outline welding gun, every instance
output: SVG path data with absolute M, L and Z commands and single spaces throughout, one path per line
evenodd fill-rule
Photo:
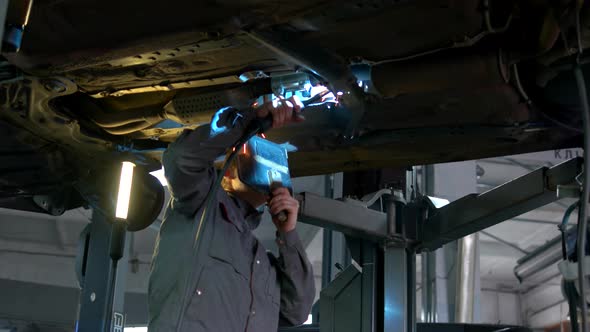
M 246 129 L 245 134 L 237 141 L 236 148 L 246 143 L 249 139 L 258 134 L 264 133 L 271 128 L 273 123 L 273 119 L 271 113 L 267 117 L 263 118 L 256 118 Z M 331 92 L 329 90 L 325 90 L 302 102 L 304 107 L 317 103 L 321 102 L 322 98 L 323 98 Z

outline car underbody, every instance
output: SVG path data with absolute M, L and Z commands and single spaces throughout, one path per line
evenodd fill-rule
M 57 214 L 82 204 L 101 205 L 110 189 L 105 185 L 119 161 L 130 160 L 149 171 L 160 168 L 161 153 L 184 130 L 206 124 L 218 108 L 225 106 L 248 108 L 259 96 L 273 94 L 272 78 L 305 73 L 343 95 L 338 108 L 312 107 L 305 111 L 306 122 L 268 133 L 269 140 L 288 142 L 298 150 L 289 153 L 291 175 L 298 176 L 455 161 L 581 146 L 578 94 L 571 70 L 578 53 L 577 37 L 583 45 L 590 45 L 590 6 L 582 1 L 500 0 L 278 1 L 255 0 L 185 1 L 38 0 L 34 3 L 19 52 L 3 54 L 5 60 L 0 68 L 1 134 L 0 191 L 2 206 Z M 576 16 L 580 13 L 579 35 L 576 31 Z

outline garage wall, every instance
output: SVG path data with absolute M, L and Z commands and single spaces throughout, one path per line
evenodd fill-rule
M 509 325 L 523 325 L 520 308 L 519 297 L 517 294 L 509 292 L 482 290 L 481 295 L 481 323 Z
M 523 299 L 525 305 L 527 318 L 529 326 L 535 328 L 541 328 L 557 324 L 567 319 L 569 308 L 561 292 L 561 277 L 557 277 L 543 283 L 524 294 Z
M 62 328 L 66 331 L 73 331 L 76 323 L 80 289 L 60 286 L 41 285 L 33 283 L 10 280 L 0 280 L 0 292 L 2 301 L 0 301 L 0 321 L 13 321 L 33 323 L 40 326 L 53 326 Z M 125 299 L 126 322 L 131 325 L 144 324 L 147 319 L 147 300 L 145 294 L 127 293 Z
M 480 320 L 475 323 L 491 324 L 514 325 L 523 325 L 525 320 L 521 312 L 521 306 L 518 293 L 490 290 L 483 289 L 481 293 L 481 301 L 479 306 L 481 311 Z M 420 286 L 417 292 L 417 317 L 418 321 L 421 321 L 422 300 L 421 298 L 422 294 Z

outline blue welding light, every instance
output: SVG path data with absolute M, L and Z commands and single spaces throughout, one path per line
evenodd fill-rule
M 286 142 L 279 145 L 288 152 L 294 152 L 298 151 L 298 148 L 292 144 L 288 142 Z
M 13 47 L 16 52 L 20 49 L 22 40 L 23 38 L 23 28 L 21 27 L 13 26 L 9 26 L 5 32 L 4 37 L 4 42 L 5 42 Z
M 182 128 L 183 126 L 183 125 L 179 123 L 172 120 L 166 119 L 156 125 L 155 128 L 167 129 Z
M 219 110 L 215 113 L 211 122 L 211 129 L 210 136 L 213 137 L 217 135 L 226 131 L 228 127 L 224 126 L 218 126 L 218 124 L 221 114 L 225 111 L 229 109 L 231 107 L 224 107 Z
M 370 81 L 371 79 L 371 66 L 367 64 L 356 64 L 350 66 L 352 73 L 357 79 L 357 80 L 366 81 Z

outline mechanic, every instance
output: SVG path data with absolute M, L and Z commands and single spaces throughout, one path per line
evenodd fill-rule
M 300 325 L 307 320 L 315 295 L 314 278 L 312 268 L 295 229 L 299 205 L 286 188 L 275 188 L 270 198 L 241 184 L 234 171 L 226 172 L 223 182 L 223 190 L 212 188 L 216 175 L 214 160 L 223 154 L 239 140 L 249 123 L 257 117 L 263 118 L 272 113 L 274 129 L 290 123 L 304 121 L 300 113 L 302 105 L 296 97 L 273 104 L 269 102 L 254 110 L 240 112 L 232 108 L 221 109 L 214 117 L 210 125 L 186 131 L 163 154 L 163 165 L 172 197 L 159 233 L 154 252 L 148 289 L 150 322 L 148 331 L 176 331 L 185 290 L 182 276 L 191 268 L 196 269 L 188 291 L 190 292 L 180 327 L 180 331 L 213 331 L 217 332 L 250 331 L 277 331 L 278 326 Z M 266 202 L 273 217 L 282 211 L 287 212 L 287 221 L 274 217 L 279 255 L 278 259 L 267 251 L 251 232 L 260 224 L 262 208 Z M 193 223 L 198 222 L 204 208 L 204 201 L 210 190 L 217 190 L 216 202 L 206 221 L 210 223 L 200 236 L 201 246 L 195 261 L 187 264 L 186 259 L 194 239 L 192 232 Z

